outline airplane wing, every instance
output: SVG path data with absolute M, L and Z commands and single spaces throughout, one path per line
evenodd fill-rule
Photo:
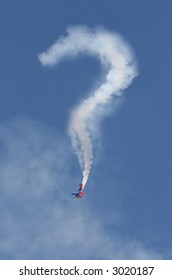
M 78 195 L 80 193 L 78 192 L 73 192 L 70 194 L 74 195 Z

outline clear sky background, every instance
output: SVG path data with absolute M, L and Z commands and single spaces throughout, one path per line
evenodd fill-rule
M 171 200 L 172 196 L 172 131 L 171 124 L 172 116 L 171 41 L 171 31 L 172 21 L 171 14 L 172 4 L 170 0 L 159 1 L 155 0 L 146 1 L 130 0 L 71 0 L 44 0 L 20 0 L 14 1 L 0 0 L 0 32 L 1 36 L 0 49 L 0 71 L 1 75 L 0 90 L 0 207 L 0 259 L 172 259 L 172 224 L 171 220 L 172 206 Z M 100 25 L 123 35 L 132 47 L 139 65 L 139 75 L 124 93 L 119 108 L 106 117 L 101 123 L 99 136 L 95 146 L 93 165 L 88 183 L 85 189 L 85 197 L 78 201 L 73 201 L 69 193 L 76 190 L 82 178 L 81 170 L 67 134 L 67 129 L 70 110 L 84 98 L 102 74 L 102 69 L 99 61 L 87 56 L 73 60 L 65 60 L 57 67 L 51 69 L 43 68 L 38 60 L 38 53 L 44 51 L 61 36 L 65 34 L 67 26 L 85 24 L 91 27 Z

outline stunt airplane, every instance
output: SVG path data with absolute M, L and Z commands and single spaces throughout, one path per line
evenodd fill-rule
M 84 190 L 83 192 L 84 186 L 85 185 L 81 184 L 79 185 L 79 189 L 77 192 L 73 192 L 72 195 L 76 196 L 73 198 L 76 199 L 82 198 L 83 194 L 84 196 Z

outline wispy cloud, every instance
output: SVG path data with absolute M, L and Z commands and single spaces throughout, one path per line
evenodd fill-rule
M 99 220 L 90 209 L 88 200 L 76 201 L 71 200 L 69 194 L 74 183 L 73 175 L 70 169 L 70 151 L 65 143 L 58 133 L 36 122 L 23 118 L 18 118 L 0 125 L 1 160 L 0 163 L 0 258 L 3 259 L 151 259 L 162 258 L 162 256 L 135 240 L 130 240 L 121 237 L 119 232 L 114 232 L 109 234 L 104 224 L 105 217 Z

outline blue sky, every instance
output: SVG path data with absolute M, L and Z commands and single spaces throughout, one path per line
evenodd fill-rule
M 0 48 L 1 60 L 0 67 L 1 75 L 0 92 L 1 96 L 0 113 L 0 259 L 158 259 L 172 259 L 172 229 L 171 218 L 172 206 L 171 202 L 172 192 L 171 184 L 172 180 L 172 156 L 171 103 L 172 105 L 170 68 L 171 62 L 171 1 L 104 0 L 100 1 L 96 0 L 89 1 L 75 0 L 26 1 L 20 0 L 16 1 L 2 0 L 0 4 L 0 25 L 1 41 Z M 68 26 L 84 24 L 92 27 L 101 25 L 110 30 L 122 34 L 131 45 L 138 62 L 139 75 L 124 93 L 120 107 L 102 120 L 94 152 L 94 159 L 90 177 L 85 190 L 85 197 L 79 201 L 73 201 L 70 196 L 71 191 L 75 191 L 82 178 L 80 167 L 71 145 L 67 132 L 70 110 L 83 99 L 102 75 L 102 69 L 99 60 L 88 56 L 73 60 L 65 60 L 56 67 L 50 69 L 42 67 L 38 59 L 38 53 L 43 52 L 62 35 L 64 35 Z

